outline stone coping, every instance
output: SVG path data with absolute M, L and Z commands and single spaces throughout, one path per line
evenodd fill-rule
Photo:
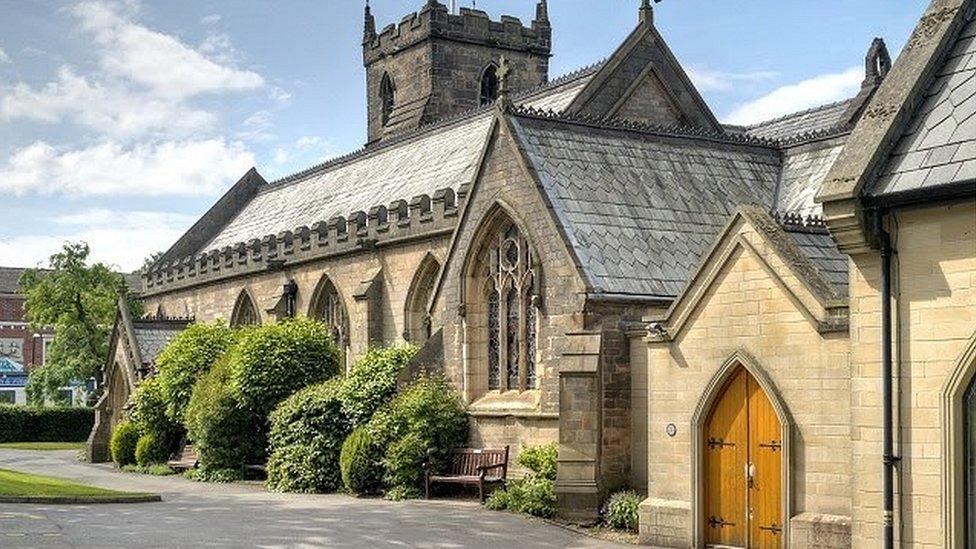
M 93 504 L 114 504 L 147 503 L 162 502 L 162 497 L 157 494 L 134 494 L 128 495 L 123 494 L 112 496 L 87 496 L 83 497 L 77 496 L 0 496 L 0 504 L 54 504 L 58 505 Z

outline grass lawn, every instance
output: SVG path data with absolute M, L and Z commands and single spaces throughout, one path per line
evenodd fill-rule
M 111 498 L 128 496 L 145 495 L 105 489 L 81 484 L 62 479 L 24 473 L 0 468 L 0 496 L 15 497 L 60 497 Z
M 14 443 L 0 443 L 0 449 L 13 449 L 22 450 L 45 451 L 72 450 L 82 450 L 85 446 L 85 442 L 18 442 Z

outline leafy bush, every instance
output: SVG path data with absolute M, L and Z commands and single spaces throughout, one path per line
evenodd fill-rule
M 354 366 L 343 382 L 340 393 L 344 413 L 354 427 L 367 422 L 375 412 L 390 400 L 396 392 L 398 378 L 402 370 L 417 352 L 417 347 L 410 345 L 398 345 L 385 348 L 371 348 Z
M 136 447 L 140 436 L 140 431 L 138 425 L 131 421 L 127 420 L 123 420 L 117 424 L 112 434 L 110 441 L 110 450 L 113 460 L 119 467 L 134 464 Z
M 319 493 L 334 491 L 342 486 L 339 462 L 342 445 L 350 430 L 349 424 L 342 412 L 342 406 L 338 396 L 341 379 L 334 379 L 301 390 L 282 402 L 271 415 L 267 485 L 271 490 Z
M 604 511 L 604 517 L 607 524 L 614 528 L 636 531 L 638 527 L 639 517 L 638 512 L 641 499 L 640 495 L 636 492 L 631 490 L 617 492 L 611 495 L 606 504 Z
M 371 494 L 380 492 L 382 488 L 382 449 L 377 445 L 368 429 L 363 425 L 353 430 L 342 445 L 340 457 L 340 470 L 344 486 L 348 492 L 356 494 Z
M 264 445 L 264 420 L 243 409 L 238 402 L 228 384 L 230 377 L 229 363 L 221 359 L 212 369 L 200 378 L 194 388 L 185 414 L 188 437 L 194 441 L 200 463 L 201 479 L 239 478 L 242 464 L 263 459 Z
M 385 478 L 389 489 L 398 488 L 417 490 L 422 479 L 424 461 L 429 461 L 434 470 L 439 470 L 446 464 L 451 450 L 464 444 L 467 440 L 469 424 L 464 405 L 459 396 L 442 377 L 420 377 L 409 387 L 395 397 L 393 401 L 376 413 L 369 423 L 368 428 L 384 452 Z
M 196 323 L 190 325 L 167 344 L 156 360 L 158 372 L 155 378 L 158 383 L 161 397 L 166 404 L 165 413 L 170 421 L 181 425 L 184 421 L 184 415 L 196 381 L 211 368 L 226 351 L 231 348 L 235 340 L 235 333 L 220 320 L 210 324 Z
M 527 446 L 522 448 L 516 460 L 518 464 L 532 471 L 534 475 L 554 481 L 556 477 L 558 450 L 558 445 L 554 442 L 549 444 L 534 446 Z
M 94 421 L 94 411 L 90 408 L 65 408 L 0 405 L 0 443 L 13 442 L 78 442 L 85 441 L 91 432 Z
M 146 466 L 142 466 L 132 464 L 121 467 L 122 471 L 126 472 L 143 474 L 155 476 L 167 476 L 174 475 L 177 473 L 168 466 L 164 464 L 153 464 Z
M 137 442 L 134 455 L 136 463 L 140 466 L 145 467 L 155 464 L 165 463 L 169 459 L 170 453 L 170 447 L 169 440 L 167 436 L 149 432 L 141 436 Z
M 527 476 L 521 480 L 510 482 L 508 488 L 508 508 L 513 511 L 524 513 L 539 517 L 548 518 L 555 516 L 556 512 L 556 498 L 553 480 L 539 476 Z
M 509 505 L 509 493 L 505 490 L 499 489 L 493 491 L 484 502 L 484 506 L 488 509 L 498 511 L 506 510 Z

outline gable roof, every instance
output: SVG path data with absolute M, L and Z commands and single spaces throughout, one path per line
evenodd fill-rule
M 684 135 L 657 130 L 599 125 L 575 118 L 518 110 L 509 115 L 517 139 L 548 198 L 591 287 L 598 293 L 673 298 L 738 203 L 771 203 L 780 168 L 779 152 L 757 142 L 743 141 L 727 135 Z
M 870 250 L 870 229 L 862 198 L 891 202 L 899 194 L 910 196 L 915 204 L 942 199 L 934 190 L 974 192 L 976 185 L 958 178 L 963 169 L 952 165 L 959 150 L 954 150 L 956 125 L 972 118 L 955 119 L 956 112 L 948 114 L 949 106 L 971 105 L 971 94 L 958 93 L 947 102 L 940 101 L 940 81 L 947 84 L 950 79 L 962 85 L 970 85 L 965 77 L 954 74 L 963 68 L 945 63 L 957 48 L 964 52 L 956 58 L 958 63 L 965 57 L 968 68 L 972 58 L 967 52 L 973 38 L 967 36 L 976 6 L 975 0 L 932 0 L 897 60 L 858 120 L 844 148 L 828 174 L 817 198 L 822 203 L 831 232 L 843 252 L 854 253 Z M 883 177 L 881 187 L 875 186 L 879 173 L 890 177 Z M 896 157 L 894 163 L 888 161 L 893 151 Z M 953 122 L 942 125 L 951 115 Z M 963 153 L 963 166 L 969 156 Z M 925 186 L 931 175 L 932 186 Z
M 214 250 L 304 226 L 365 210 L 376 205 L 387 205 L 396 200 L 408 200 L 418 195 L 432 195 L 443 188 L 457 191 L 472 179 L 478 159 L 487 139 L 493 115 L 489 106 L 384 141 L 268 184 L 253 170 L 241 181 L 256 182 L 254 188 L 239 192 L 240 196 L 222 198 L 225 208 L 218 202 L 198 225 L 211 215 L 216 216 L 194 236 L 192 228 L 165 256 L 166 261 Z M 543 86 L 521 92 L 514 97 L 514 101 L 528 105 L 559 109 L 564 108 L 601 68 L 601 62 L 556 79 Z M 230 212 L 225 219 L 216 219 L 217 211 Z
M 873 196 L 888 196 L 923 189 L 930 189 L 966 180 L 976 186 L 976 17 L 969 13 L 969 18 L 928 88 L 876 181 L 867 192 Z
M 620 107 L 648 75 L 654 75 L 667 97 L 663 98 L 681 113 L 681 123 L 688 126 L 718 130 L 722 127 L 654 25 L 651 18 L 645 18 L 635 29 L 604 64 L 598 72 L 565 109 L 569 113 L 611 118 L 616 115 L 616 109 Z
M 754 137 L 773 140 L 789 140 L 805 134 L 812 134 L 832 132 L 839 132 L 850 129 L 848 125 L 849 120 L 848 111 L 856 98 L 851 98 L 798 112 L 748 126 L 743 129 L 744 133 Z

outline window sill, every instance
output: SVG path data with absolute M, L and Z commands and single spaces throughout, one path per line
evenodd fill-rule
M 537 390 L 520 391 L 509 391 L 501 392 L 496 390 L 489 392 L 472 402 L 469 406 L 469 413 L 472 417 L 483 418 L 518 417 L 540 419 L 558 419 L 558 413 L 540 411 L 541 391 Z

